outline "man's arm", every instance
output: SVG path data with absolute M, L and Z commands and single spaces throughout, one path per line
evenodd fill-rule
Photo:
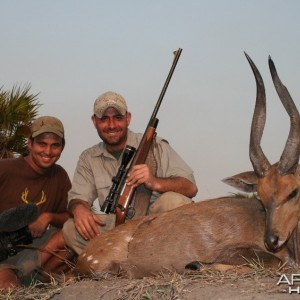
M 65 221 L 69 218 L 69 214 L 68 212 L 58 213 L 44 212 L 39 215 L 37 219 L 28 226 L 30 230 L 33 237 L 41 237 L 46 230 L 49 225 L 52 225 L 58 228 L 62 228 L 63 225 Z
M 68 206 L 68 210 L 72 217 L 74 217 L 74 211 L 78 206 L 82 206 L 86 208 L 86 209 L 90 211 L 90 206 L 88 202 L 81 200 L 77 199 L 73 199 L 69 202 Z
M 163 193 L 171 191 L 179 193 L 187 197 L 192 198 L 197 194 L 198 190 L 196 185 L 192 182 L 186 178 L 180 176 L 176 177 L 163 178 L 155 177 L 151 172 L 149 168 L 146 164 L 143 164 L 134 166 L 127 178 L 127 184 L 130 185 L 137 186 L 143 183 L 147 189 L 161 193 Z
M 90 206 L 87 202 L 79 199 L 74 199 L 70 201 L 69 206 L 69 211 L 73 217 L 74 219 L 75 226 L 78 231 L 82 237 L 86 240 L 89 240 L 93 238 L 97 235 L 100 234 L 100 229 L 99 231 L 98 225 L 102 226 L 106 224 L 96 215 L 92 213 Z
M 49 215 L 49 224 L 53 226 L 58 228 L 62 228 L 64 223 L 67 221 L 70 216 L 68 212 L 64 212 L 62 213 L 44 213 Z
M 154 180 L 152 183 L 148 182 L 145 182 L 145 186 L 148 188 L 149 184 L 154 187 L 153 190 L 160 193 L 164 193 L 170 191 L 176 192 L 185 196 L 189 198 L 193 198 L 197 194 L 198 190 L 196 185 L 189 180 L 183 177 L 161 178 L 157 178 L 156 176 Z

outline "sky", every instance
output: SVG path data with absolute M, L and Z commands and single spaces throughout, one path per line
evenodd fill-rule
M 144 133 L 173 61 L 173 51 L 182 48 L 182 53 L 157 115 L 159 122 L 156 134 L 168 140 L 170 144 L 193 169 L 199 191 L 194 201 L 228 195 L 237 191 L 220 181 L 226 177 L 245 171 L 253 170 L 249 157 L 249 135 L 256 94 L 256 87 L 253 74 L 243 52 L 252 58 L 264 80 L 267 98 L 267 119 L 262 141 L 262 148 L 271 163 L 278 161 L 283 150 L 289 131 L 289 119 L 275 91 L 268 67 L 268 56 L 272 57 L 280 78 L 288 89 L 297 106 L 300 107 L 300 17 L 300 0 L 184 0 L 53 0 L 49 1 L 35 0 L 0 0 L 1 9 L 0 28 L 1 45 L 0 52 L 0 86 L 5 90 L 9 90 L 15 85 L 22 86 L 30 83 L 32 95 L 38 93 L 39 115 L 52 115 L 61 119 L 64 124 L 66 133 L 66 146 L 59 161 L 72 180 L 79 154 L 85 149 L 99 142 L 99 138 L 91 121 L 94 100 L 101 94 L 111 89 L 123 95 L 132 114 L 131 130 Z

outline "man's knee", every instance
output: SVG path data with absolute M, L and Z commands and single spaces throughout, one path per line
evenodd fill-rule
M 71 249 L 78 255 L 82 252 L 83 249 L 86 245 L 88 241 L 87 241 L 80 235 L 75 226 L 74 219 L 72 218 L 67 220 L 64 224 L 62 231 L 65 242 L 67 246 Z M 98 215 L 105 223 L 104 227 L 99 225 L 99 229 L 101 232 L 105 232 L 115 227 L 115 215 L 113 214 L 100 214 L 102 215 Z
M 78 255 L 80 254 L 87 243 L 87 241 L 83 239 L 77 230 L 75 226 L 74 219 L 70 218 L 64 224 L 62 230 L 62 232 L 66 245 L 71 249 Z
M 181 194 L 174 192 L 166 192 L 161 195 L 154 203 L 150 205 L 149 210 L 149 214 L 158 213 L 171 210 L 183 205 L 188 204 L 192 202 L 192 199 L 189 198 Z

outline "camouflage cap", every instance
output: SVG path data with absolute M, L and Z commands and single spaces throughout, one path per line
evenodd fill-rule
M 125 100 L 121 95 L 117 93 L 112 91 L 109 91 L 105 93 L 100 95 L 95 101 L 94 106 L 94 114 L 99 118 L 101 118 L 108 107 L 112 107 L 116 109 L 120 114 L 124 115 L 127 111 L 127 105 Z
M 37 118 L 33 123 L 31 127 L 31 135 L 33 138 L 43 133 L 50 132 L 48 133 L 53 133 L 57 135 L 62 138 L 64 138 L 64 128 L 62 122 L 58 119 L 54 117 L 50 116 L 44 116 Z

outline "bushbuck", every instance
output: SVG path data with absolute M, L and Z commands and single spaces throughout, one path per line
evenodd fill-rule
M 295 264 L 298 254 L 294 241 L 289 239 L 293 230 L 297 227 L 299 210 L 299 182 L 296 171 L 299 157 L 299 130 L 300 126 L 299 115 L 291 97 L 280 81 L 271 58 L 269 58 L 269 65 L 275 87 L 280 98 L 291 119 L 291 128 L 286 145 L 279 163 L 271 166 L 264 155 L 260 147 L 260 143 L 265 121 L 266 100 L 262 78 L 250 57 L 246 54 L 248 60 L 254 73 L 257 85 L 257 95 L 255 109 L 252 122 L 250 142 L 250 157 L 253 165 L 259 200 L 255 197 L 250 198 L 238 196 L 225 197 L 187 204 L 167 212 L 141 217 L 118 226 L 90 241 L 79 257 L 76 267 L 76 271 L 82 273 L 115 272 L 123 271 L 130 277 L 137 278 L 156 273 L 165 269 L 182 272 L 187 268 L 193 268 L 199 264 L 214 266 L 219 264 L 232 265 L 245 264 L 247 259 L 256 258 L 262 259 L 264 263 L 273 266 L 284 263 L 291 265 Z M 241 183 L 245 182 L 245 178 L 236 176 L 230 179 Z M 248 172 L 249 177 L 254 174 Z
M 300 170 L 298 166 L 300 151 L 300 118 L 299 113 L 287 89 L 280 80 L 273 62 L 269 56 L 269 67 L 275 88 L 282 103 L 290 117 L 290 130 L 286 144 L 278 163 L 271 165 L 261 149 L 261 140 L 266 118 L 266 98 L 264 84 L 260 74 L 250 57 L 246 54 L 248 60 L 255 76 L 257 87 L 257 97 L 252 121 L 250 139 L 249 154 L 253 167 L 254 171 L 245 172 L 231 177 L 225 178 L 223 181 L 236 187 L 239 185 L 244 190 L 251 192 L 256 192 L 266 211 L 265 243 L 268 250 L 275 252 L 281 249 L 287 242 L 297 227 L 300 215 Z

